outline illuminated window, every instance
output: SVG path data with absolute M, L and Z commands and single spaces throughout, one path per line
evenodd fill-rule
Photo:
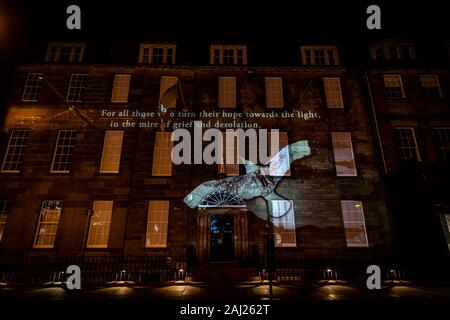
M 294 212 L 293 201 L 289 200 L 271 200 L 271 206 L 272 220 L 274 227 L 275 247 L 296 247 L 296 234 L 295 219 Z
M 36 235 L 35 237 L 34 248 L 53 248 L 56 237 L 59 222 L 62 209 L 62 201 L 58 200 L 45 200 L 42 204 Z
M 228 176 L 239 176 L 239 142 L 237 138 L 236 138 L 234 134 L 229 134 L 228 137 L 229 141 L 227 144 L 227 136 L 226 132 L 222 132 L 222 138 L 223 154 L 221 155 L 222 159 L 222 163 L 218 163 L 218 172 L 225 174 Z
M 290 166 L 289 149 L 282 149 L 288 145 L 288 136 L 287 132 L 278 132 L 278 150 L 272 150 L 271 138 L 271 134 L 269 131 L 268 138 L 268 145 L 270 144 L 271 155 L 276 155 L 280 151 L 284 151 L 280 156 L 280 161 L 277 161 L 271 165 L 270 170 L 270 176 L 291 176 Z
M 154 150 L 152 174 L 155 176 L 172 176 L 172 161 L 171 156 L 173 145 L 173 141 L 171 141 L 171 132 L 156 132 L 156 137 Z
M 444 127 L 440 128 L 433 128 L 433 138 L 436 149 L 437 154 L 439 160 L 443 160 L 449 162 L 450 162 L 450 127 Z
M 438 78 L 436 75 L 420 75 L 421 84 L 423 89 L 424 97 L 430 99 L 438 99 L 443 97 Z
M 2 241 L 6 226 L 8 213 L 8 201 L 4 200 L 0 200 L 0 242 Z
M 176 48 L 176 44 L 141 44 L 140 48 L 139 63 L 154 64 L 175 64 Z
M 45 61 L 50 62 L 59 62 L 63 63 L 68 62 L 82 62 L 85 48 L 85 44 L 81 43 L 49 43 L 46 56 Z
M 327 78 L 323 78 L 324 87 L 325 91 L 325 96 L 328 109 L 329 108 L 342 108 L 344 107 L 343 103 L 342 94 L 340 83 L 340 79 L 337 77 L 325 77 Z
M 148 214 L 147 224 L 146 239 L 145 247 L 150 248 L 163 248 L 167 247 L 168 222 L 169 212 L 169 201 L 149 201 Z
M 302 57 L 302 61 L 304 65 L 338 65 L 339 63 L 337 49 L 335 46 L 301 46 Z
M 247 50 L 246 46 L 238 45 L 210 45 L 210 64 L 221 65 L 247 65 Z
M 410 160 L 421 161 L 419 152 L 415 136 L 414 129 L 411 127 L 395 127 L 394 130 L 394 139 L 399 152 L 400 156 L 402 160 Z
M 282 108 L 283 106 L 283 95 L 282 78 L 280 77 L 265 77 L 265 82 L 266 102 L 266 106 L 269 108 Z
M 76 130 L 60 130 L 58 134 L 56 145 L 55 149 L 51 168 L 51 172 L 55 173 L 56 172 L 64 173 L 68 173 L 70 169 L 70 166 L 72 162 L 72 158 L 74 146 L 75 142 Z
M 441 214 L 440 216 L 444 232 L 446 238 L 449 251 L 450 251 L 450 214 Z
M 121 74 L 117 74 L 114 79 L 114 83 L 112 93 L 111 102 L 122 103 L 126 103 L 128 102 L 128 98 L 130 85 L 131 75 Z
M 42 81 L 43 73 L 28 73 L 27 79 L 25 85 L 22 97 L 22 101 L 31 101 L 35 102 L 38 101 L 39 92 L 40 90 Z
M 71 77 L 68 91 L 67 96 L 67 100 L 70 102 L 83 102 L 84 98 L 87 79 L 87 74 L 72 74 Z
M 123 137 L 123 131 L 117 131 L 106 131 L 105 134 L 103 148 L 101 163 L 100 168 L 100 173 L 117 173 L 119 172 L 121 153 Z
M 362 201 L 341 201 L 341 205 L 343 217 L 347 247 L 367 247 L 369 246 L 368 242 L 364 216 L 362 205 Z
M 402 82 L 401 76 L 399 75 L 385 75 L 383 76 L 385 88 L 385 93 L 387 98 L 405 98 L 405 94 Z
M 160 88 L 160 104 L 162 104 L 167 108 L 175 108 L 178 96 L 178 87 L 176 87 L 176 86 L 178 82 L 178 78 L 177 77 L 169 76 L 163 76 L 161 77 Z
M 236 78 L 234 77 L 219 77 L 219 107 L 222 108 L 236 108 Z
M 112 211 L 113 207 L 113 201 L 94 201 L 91 215 L 90 224 L 88 238 L 86 248 L 108 248 L 108 243 L 110 228 Z
M 25 151 L 27 144 L 29 134 L 29 130 L 13 130 L 10 135 L 8 143 L 1 170 L 3 172 L 10 172 L 12 173 L 20 171 L 20 167 L 22 164 Z
M 337 176 L 355 176 L 357 175 L 352 145 L 350 133 L 346 132 L 332 132 L 332 141 L 333 149 L 336 171 Z

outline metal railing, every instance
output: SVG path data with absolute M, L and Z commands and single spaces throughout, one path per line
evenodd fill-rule
M 141 284 L 151 281 L 169 281 L 184 280 L 186 276 L 186 260 L 184 256 L 98 256 L 76 257 L 0 257 L 0 281 L 9 285 L 40 285 L 48 283 L 56 283 L 66 281 L 67 277 L 66 270 L 69 265 L 79 265 L 81 272 L 81 279 L 84 287 L 100 286 L 119 281 Z
M 408 274 L 398 263 L 384 259 L 378 259 L 373 257 L 349 256 L 325 256 L 277 256 L 275 262 L 275 267 L 274 280 L 281 281 L 296 281 L 341 280 L 362 282 L 368 278 L 367 267 L 371 265 L 378 265 L 381 270 L 381 275 L 383 280 L 410 280 L 412 275 Z M 264 265 L 264 261 L 259 261 L 259 274 L 262 280 L 268 280 L 268 275 Z

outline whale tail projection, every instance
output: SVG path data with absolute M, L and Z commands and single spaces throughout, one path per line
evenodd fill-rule
M 199 185 L 184 198 L 184 202 L 191 208 L 196 208 L 205 197 L 218 191 L 225 193 L 234 195 L 244 200 L 249 200 L 260 196 L 264 197 L 267 201 L 286 199 L 275 192 L 276 186 L 289 169 L 292 162 L 310 155 L 311 153 L 307 140 L 301 140 L 284 147 L 264 165 L 258 165 L 248 160 L 242 159 L 246 169 L 246 174 L 234 177 L 230 177 L 207 181 Z

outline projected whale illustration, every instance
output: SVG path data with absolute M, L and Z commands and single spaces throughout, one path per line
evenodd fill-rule
M 212 194 L 220 194 L 221 191 L 229 197 L 234 195 L 244 200 L 249 200 L 260 196 L 268 201 L 275 200 L 288 200 L 277 194 L 275 190 L 277 185 L 289 169 L 292 162 L 310 155 L 311 153 L 307 140 L 301 140 L 284 147 L 265 165 L 259 165 L 247 160 L 243 160 L 246 170 L 246 174 L 234 177 L 230 177 L 207 181 L 198 186 L 184 198 L 184 202 L 191 208 L 197 208 L 204 198 Z

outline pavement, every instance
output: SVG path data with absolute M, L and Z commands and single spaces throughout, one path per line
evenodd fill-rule
M 120 300 L 137 301 L 237 301 L 263 301 L 269 299 L 269 282 L 237 283 L 233 285 L 219 287 L 200 282 L 180 282 L 164 282 L 151 283 L 145 286 L 141 286 L 123 282 L 111 283 L 103 287 L 75 290 L 65 290 L 61 284 L 36 287 L 18 287 L 0 286 L 0 301 L 32 301 L 77 300 L 92 301 L 101 300 L 116 301 Z M 406 300 L 410 301 L 419 300 L 427 300 L 450 301 L 450 284 L 436 283 L 385 282 L 380 290 L 370 290 L 359 284 L 340 281 L 320 281 L 311 283 L 298 282 L 284 283 L 274 282 L 273 287 L 273 300 L 286 301 L 364 301 L 381 300 L 395 301 Z

